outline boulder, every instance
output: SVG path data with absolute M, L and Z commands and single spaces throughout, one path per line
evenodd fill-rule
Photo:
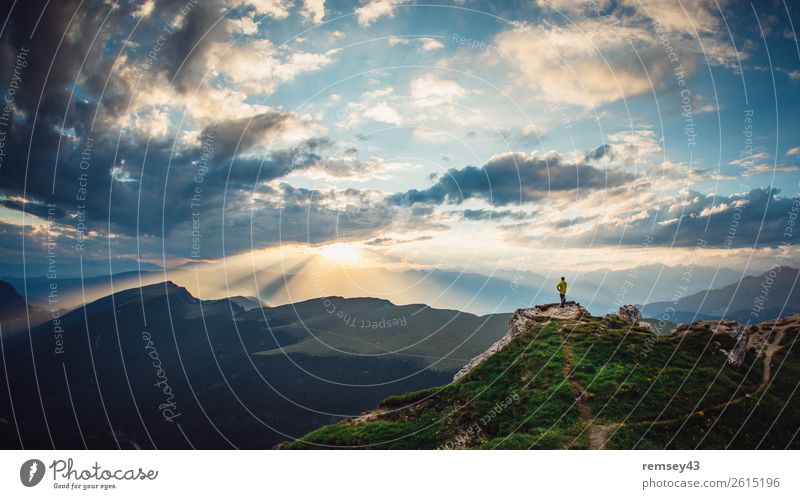
M 640 328 L 645 329 L 652 332 L 656 332 L 654 326 L 650 323 L 642 321 L 641 313 L 635 305 L 630 304 L 619 307 L 618 317 L 624 322 L 630 325 L 636 326 Z
M 640 312 L 638 308 L 631 304 L 620 306 L 618 314 L 621 319 L 626 322 L 630 324 L 635 324 L 639 323 L 642 317 Z

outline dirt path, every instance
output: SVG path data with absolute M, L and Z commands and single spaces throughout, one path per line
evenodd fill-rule
M 583 430 L 587 433 L 589 442 L 589 449 L 604 449 L 610 431 L 617 427 L 617 424 L 601 425 L 594 423 L 594 416 L 585 398 L 585 388 L 578 383 L 574 376 L 575 361 L 572 347 L 566 339 L 562 328 L 558 331 L 562 341 L 562 350 L 564 353 L 564 361 L 563 372 L 565 377 L 571 386 L 575 395 L 575 402 L 579 413 L 588 426 Z
M 739 403 L 765 390 L 771 380 L 772 362 L 774 354 L 781 348 L 781 343 L 787 331 L 787 327 L 775 328 L 776 333 L 772 342 L 768 342 L 761 352 L 763 355 L 764 369 L 761 382 L 753 392 L 743 395 L 722 403 L 700 409 L 703 411 L 713 411 L 723 409 L 730 405 Z M 672 418 L 667 420 L 651 421 L 645 421 L 630 423 L 631 426 L 642 425 L 653 425 L 658 426 L 671 424 L 685 420 L 694 413 Z
M 570 384 L 576 396 L 576 406 L 582 418 L 588 426 L 583 430 L 587 433 L 589 442 L 589 449 L 604 449 L 609 436 L 619 427 L 620 423 L 597 424 L 593 422 L 594 418 L 591 409 L 585 399 L 585 388 L 578 383 L 574 376 L 575 361 L 571 345 L 567 341 L 563 330 L 559 330 L 562 342 L 562 349 L 564 353 L 564 375 Z M 781 347 L 781 343 L 787 331 L 787 327 L 777 328 L 773 340 L 764 347 L 762 352 L 764 368 L 761 382 L 753 392 L 735 398 L 726 402 L 700 409 L 706 411 L 723 409 L 732 404 L 736 404 L 765 390 L 770 382 L 772 374 L 772 361 L 775 354 Z M 674 418 L 657 421 L 644 421 L 628 423 L 632 426 L 645 425 L 666 425 L 682 421 L 691 416 L 691 413 Z
M 769 343 L 764 350 L 764 368 L 762 380 L 755 392 L 757 393 L 762 391 L 766 388 L 770 381 L 771 375 L 772 359 L 774 355 L 781 347 L 780 345 L 786 333 L 787 327 L 783 327 L 776 330 L 776 334 L 772 342 Z

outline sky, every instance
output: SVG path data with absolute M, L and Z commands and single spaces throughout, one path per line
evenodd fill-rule
M 722 266 L 741 270 L 800 263 L 795 222 L 800 205 L 800 56 L 795 26 L 800 24 L 800 7 L 790 2 L 610 0 L 585 1 L 545 0 L 443 2 L 294 0 L 33 1 L 4 3 L 0 38 L 0 256 L 5 274 L 61 276 L 220 262 L 253 254 L 253 269 L 265 262 L 295 271 L 311 258 L 336 266 L 393 269 L 451 269 L 486 274 L 523 270 L 563 272 L 653 264 Z

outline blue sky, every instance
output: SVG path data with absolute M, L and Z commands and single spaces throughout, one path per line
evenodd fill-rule
M 168 266 L 290 246 L 323 251 L 341 264 L 468 269 L 478 272 L 525 267 L 622 268 L 642 263 L 682 264 L 690 257 L 714 266 L 765 268 L 776 262 L 799 263 L 789 228 L 800 191 L 800 53 L 794 28 L 800 18 L 789 2 L 651 1 L 646 0 L 459 2 L 276 0 L 183 2 L 62 2 L 3 11 L 9 20 L 0 38 L 3 91 L 19 76 L 0 174 L 0 256 L 8 266 L 40 266 L 54 240 L 61 261 L 129 262 L 148 262 Z M 86 200 L 78 199 L 81 173 L 87 173 Z M 92 146 L 87 169 L 80 166 L 88 141 Z M 24 68 L 17 63 L 22 49 L 31 50 Z

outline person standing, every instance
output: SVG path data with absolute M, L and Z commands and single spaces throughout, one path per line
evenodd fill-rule
M 567 287 L 567 282 L 565 281 L 565 277 L 562 276 L 556 287 L 560 295 L 560 304 L 559 308 L 565 307 L 565 298 Z

